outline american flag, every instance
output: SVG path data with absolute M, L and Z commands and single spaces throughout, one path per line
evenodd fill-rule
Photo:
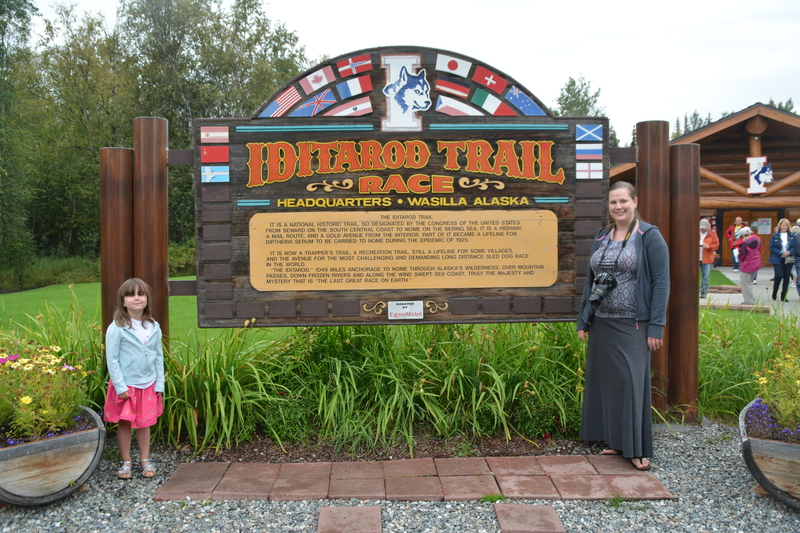
M 274 118 L 283 116 L 294 104 L 301 100 L 301 96 L 295 87 L 291 86 L 268 105 L 259 116 L 261 118 L 269 117 Z

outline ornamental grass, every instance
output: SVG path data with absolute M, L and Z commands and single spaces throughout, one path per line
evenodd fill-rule
M 201 331 L 185 341 L 173 339 L 165 350 L 165 410 L 152 434 L 162 443 L 201 449 L 227 447 L 249 440 L 256 433 L 267 435 L 279 443 L 325 440 L 344 450 L 376 449 L 403 442 L 412 452 L 419 435 L 447 438 L 460 434 L 474 439 L 499 433 L 527 438 L 577 438 L 583 394 L 584 345 L 577 338 L 574 323 L 450 325 L 352 326 L 296 328 L 277 340 L 268 340 L 248 323 L 237 329 Z M 796 352 L 796 319 L 737 311 L 700 310 L 699 411 L 708 418 L 734 424 L 742 408 L 758 394 L 757 372 L 776 369 L 783 353 Z M 51 305 L 44 314 L 13 325 L 13 337 L 33 340 L 37 346 L 58 346 L 87 372 L 82 381 L 89 406 L 101 411 L 108 382 L 102 346 L 103 336 L 100 325 L 83 320 L 74 296 L 63 311 Z

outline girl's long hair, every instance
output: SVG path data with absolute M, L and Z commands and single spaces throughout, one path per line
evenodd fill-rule
M 124 305 L 124 298 L 135 294 L 137 290 L 145 296 L 147 300 L 147 304 L 143 311 L 142 322 L 150 322 L 155 323 L 152 317 L 151 298 L 152 291 L 149 285 L 139 278 L 130 278 L 123 283 L 119 288 L 117 302 L 113 317 L 115 323 L 120 327 L 131 326 L 131 318 L 126 307 Z

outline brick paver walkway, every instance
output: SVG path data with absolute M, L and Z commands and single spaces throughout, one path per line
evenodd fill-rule
M 480 500 L 483 496 L 503 494 L 509 499 L 596 500 L 621 496 L 632 500 L 673 499 L 672 495 L 651 472 L 641 472 L 620 456 L 565 456 L 416 459 L 378 462 L 316 463 L 183 463 L 156 492 L 155 500 L 221 500 L 240 499 L 263 500 L 354 499 L 425 501 L 455 500 Z M 495 511 L 502 531 L 526 533 L 559 532 L 565 531 L 552 506 L 497 503 Z M 319 518 L 318 532 L 381 533 L 380 506 L 322 507 Z

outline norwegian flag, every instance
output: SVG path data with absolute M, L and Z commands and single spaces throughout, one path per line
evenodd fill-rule
M 345 77 L 368 71 L 372 69 L 372 62 L 369 54 L 352 57 L 336 63 L 337 68 L 340 76 Z

